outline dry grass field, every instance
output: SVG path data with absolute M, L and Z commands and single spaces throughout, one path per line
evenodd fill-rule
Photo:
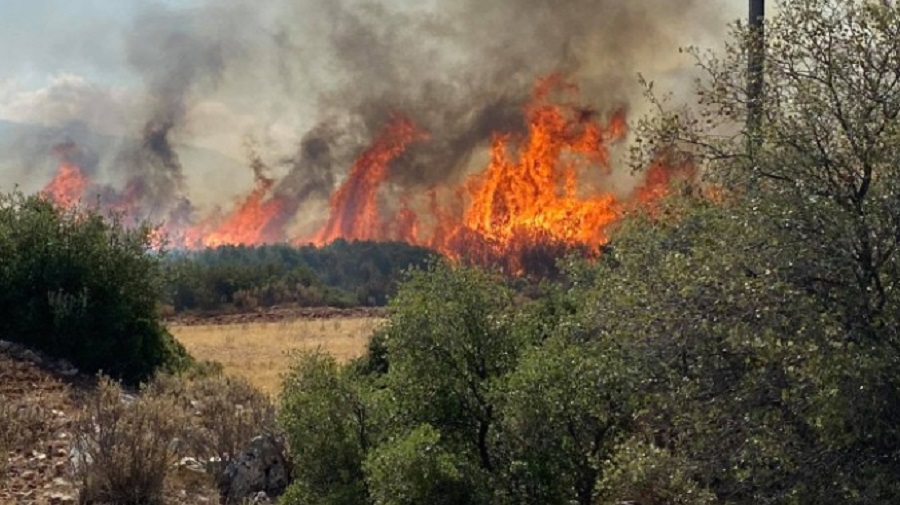
M 342 362 L 362 355 L 373 331 L 382 323 L 383 319 L 366 317 L 315 319 L 297 319 L 272 322 L 215 325 L 169 326 L 170 330 L 192 355 L 199 359 L 221 362 L 226 373 L 244 376 L 271 396 L 278 394 L 282 375 L 289 368 L 291 351 L 310 350 L 320 347 Z

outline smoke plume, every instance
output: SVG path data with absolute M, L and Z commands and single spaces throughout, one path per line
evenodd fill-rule
M 280 225 L 309 230 L 322 222 L 324 204 L 360 152 L 395 113 L 403 112 L 428 134 L 428 141 L 414 144 L 392 166 L 390 186 L 396 193 L 460 180 L 483 164 L 484 150 L 495 132 L 521 133 L 526 126 L 522 108 L 537 77 L 557 72 L 578 85 L 589 109 L 604 116 L 623 110 L 639 115 L 641 104 L 636 78 L 638 71 L 658 80 L 683 83 L 688 68 L 675 49 L 680 45 L 709 43 L 723 32 L 727 14 L 719 3 L 708 0 L 434 0 L 418 2 L 399 0 L 211 0 L 199 7 L 176 10 L 149 6 L 122 32 L 125 64 L 141 85 L 132 98 L 95 106 L 127 127 L 113 155 L 96 156 L 119 196 L 144 217 L 188 222 L 195 219 L 197 194 L 237 192 L 228 185 L 250 183 L 251 171 L 236 176 L 222 172 L 218 185 L 189 185 L 191 171 L 216 172 L 216 167 L 186 167 L 180 155 L 185 144 L 232 154 L 247 134 L 258 138 L 257 157 L 271 169 L 276 182 L 271 193 L 284 202 Z M 83 95 L 94 102 L 105 94 L 95 87 Z M 198 113 L 203 110 L 218 110 L 214 120 Z M 73 105 L 68 109 L 84 115 L 86 108 Z M 87 153 L 97 146 L 82 146 Z

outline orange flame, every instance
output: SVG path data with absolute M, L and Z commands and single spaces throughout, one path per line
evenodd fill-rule
M 65 207 L 69 207 L 73 206 L 82 198 L 89 183 L 87 176 L 81 170 L 76 164 L 66 161 L 62 161 L 59 165 L 57 172 L 53 179 L 43 188 L 42 193 L 51 199 L 59 205 Z
M 452 259 L 485 265 L 496 264 L 513 274 L 553 265 L 552 259 L 572 250 L 595 256 L 608 240 L 608 229 L 632 206 L 650 207 L 668 193 L 672 176 L 693 175 L 691 166 L 673 166 L 664 156 L 647 169 L 641 184 L 625 200 L 597 186 L 610 171 L 610 148 L 624 139 L 628 130 L 624 110 L 606 117 L 576 104 L 578 88 L 556 75 L 539 80 L 524 111 L 527 129 L 522 134 L 495 133 L 491 140 L 489 162 L 482 172 L 470 176 L 462 185 L 407 190 L 389 205 L 384 205 L 382 190 L 390 180 L 390 167 L 412 143 L 425 140 L 427 135 L 408 117 L 397 113 L 355 161 L 346 178 L 330 197 L 328 218 L 318 231 L 307 237 L 290 236 L 285 230 L 299 205 L 295 198 L 279 193 L 258 157 L 253 159 L 255 187 L 226 214 L 217 213 L 182 231 L 177 243 L 193 248 L 233 244 L 251 245 L 284 241 L 322 245 L 337 240 L 396 240 L 431 248 Z M 62 163 L 56 178 L 44 190 L 57 201 L 69 204 L 81 197 L 88 182 L 76 165 Z M 133 206 L 143 192 L 140 184 L 127 184 L 116 202 L 123 208 Z
M 496 134 L 492 142 L 490 162 L 484 172 L 472 176 L 459 188 L 432 188 L 425 193 L 428 202 L 417 206 L 410 195 L 401 195 L 400 204 L 393 214 L 378 208 L 378 191 L 389 178 L 388 166 L 412 142 L 426 137 L 408 117 L 396 116 L 355 163 L 346 180 L 332 196 L 328 221 L 310 241 L 322 245 L 339 238 L 350 240 L 399 240 L 432 248 L 451 258 L 479 264 L 498 264 L 511 273 L 522 272 L 529 257 L 548 259 L 576 249 L 595 254 L 607 240 L 607 230 L 630 205 L 646 205 L 667 194 L 670 178 L 678 172 L 689 173 L 684 167 L 673 168 L 661 161 L 649 168 L 643 184 L 636 189 L 630 201 L 619 201 L 611 192 L 594 192 L 584 195 L 584 179 L 593 171 L 609 172 L 609 146 L 623 140 L 627 132 L 624 111 L 619 111 L 601 124 L 593 111 L 571 105 L 558 105 L 551 99 L 558 95 L 574 94 L 578 89 L 555 75 L 538 81 L 531 101 L 525 108 L 528 129 L 524 135 Z M 439 193 L 451 193 L 459 203 L 460 211 L 454 212 L 440 204 Z M 430 232 L 423 225 L 415 208 L 426 208 L 431 222 Z
M 212 223 L 213 219 L 209 219 L 186 231 L 184 241 L 189 244 L 196 246 L 215 247 L 221 245 L 250 245 L 275 242 L 281 239 L 281 230 L 272 229 L 271 222 L 282 213 L 284 202 L 278 197 L 266 198 L 274 185 L 274 180 L 265 176 L 262 171 L 262 166 L 254 162 L 255 188 L 234 210 L 217 223 Z
M 556 75 L 539 82 L 531 102 L 526 108 L 528 133 L 520 144 L 517 156 L 510 155 L 512 139 L 509 135 L 497 135 L 492 144 L 490 164 L 484 173 L 473 178 L 467 187 L 471 201 L 463 217 L 464 234 L 457 230 L 455 236 L 465 235 L 478 237 L 483 247 L 491 249 L 481 254 L 505 260 L 507 268 L 516 271 L 521 270 L 521 254 L 527 247 L 561 245 L 582 246 L 594 249 L 606 241 L 605 228 L 618 218 L 617 202 L 612 194 L 602 194 L 583 198 L 578 194 L 579 176 L 585 170 L 600 168 L 608 171 L 608 143 L 621 140 L 625 132 L 624 116 L 621 112 L 614 115 L 606 126 L 596 122 L 591 111 L 571 107 L 563 108 L 550 102 L 549 97 L 553 91 L 575 91 L 574 87 L 562 81 Z M 452 244 L 439 244 L 438 249 L 457 249 L 461 246 Z M 467 250 L 472 248 L 471 240 L 464 240 Z M 463 251 L 452 251 L 454 257 Z
M 395 115 L 391 121 L 382 131 L 370 147 L 364 151 L 354 164 L 346 180 L 332 196 L 329 203 L 330 214 L 326 223 L 309 242 L 322 245 L 340 238 L 350 240 L 385 240 L 385 224 L 380 220 L 377 197 L 378 190 L 388 177 L 388 164 L 402 154 L 410 143 L 424 138 L 425 134 L 407 116 Z M 415 226 L 407 213 L 405 220 L 408 226 Z M 408 230 L 403 234 L 412 235 Z
M 279 199 L 264 199 L 271 186 L 271 180 L 266 184 L 260 184 L 243 203 L 212 232 L 203 239 L 204 246 L 211 247 L 226 244 L 256 244 L 272 242 L 277 240 L 277 236 L 267 232 L 267 225 L 274 218 L 280 214 L 282 203 Z

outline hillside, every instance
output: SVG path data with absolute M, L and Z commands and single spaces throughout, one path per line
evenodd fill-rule
M 91 377 L 80 374 L 65 362 L 50 359 L 5 341 L 0 341 L 0 441 L 9 436 L 13 437 L 5 479 L 0 464 L 0 504 L 43 505 L 56 505 L 78 503 L 78 484 L 73 475 L 75 456 L 76 421 L 87 399 L 95 388 L 95 380 Z M 203 473 L 183 465 L 173 469 L 166 495 L 166 504 L 181 505 L 218 502 L 218 494 L 200 477 Z

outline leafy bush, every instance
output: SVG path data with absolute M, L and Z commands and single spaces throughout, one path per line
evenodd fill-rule
M 154 505 L 162 503 L 167 473 L 176 460 L 176 442 L 183 428 L 184 416 L 172 400 L 164 395 L 147 394 L 125 399 L 121 386 L 105 377 L 100 380 L 96 393 L 88 401 L 85 411 L 77 422 L 76 446 L 77 450 L 76 477 L 80 485 L 80 503 L 115 503 L 125 505 Z
M 106 218 L 89 209 L 62 209 L 40 196 L 25 197 L 19 194 L 0 196 L 0 281 L 4 282 L 0 295 L 0 338 L 22 343 L 57 357 L 64 357 L 86 372 L 100 371 L 131 383 L 147 378 L 159 367 L 175 370 L 185 367 L 190 360 L 185 351 L 157 320 L 157 308 L 163 280 L 160 267 L 160 254 L 153 241 L 154 229 L 145 225 L 127 229 L 116 218 Z
M 365 463 L 365 470 L 374 505 L 416 505 L 420 504 L 449 505 L 463 505 L 475 502 L 472 495 L 476 489 L 467 479 L 467 462 L 441 445 L 439 433 L 432 427 L 426 424 L 417 427 L 406 436 L 395 441 L 381 446 L 368 457 Z
M 294 462 L 294 482 L 282 499 L 282 503 L 293 505 L 316 503 L 338 505 L 354 505 L 366 502 L 367 496 L 364 480 L 363 462 L 370 440 L 368 412 L 354 385 L 331 357 L 320 352 L 300 354 L 285 379 L 281 403 L 280 418 Z
M 567 503 L 591 503 L 604 459 L 628 425 L 632 412 L 628 395 L 632 376 L 620 354 L 556 337 L 547 345 L 545 331 L 558 326 L 559 310 L 517 305 L 502 279 L 476 269 L 437 263 L 411 274 L 392 303 L 388 324 L 371 340 L 368 355 L 343 368 L 323 354 L 303 355 L 284 383 L 281 416 L 295 462 L 297 480 L 285 503 Z
M 600 485 L 601 493 L 600 503 L 612 505 L 624 503 L 668 504 L 673 505 L 712 505 L 719 503 L 716 497 L 711 491 L 700 486 L 691 476 L 691 467 L 687 462 L 654 445 L 631 440 L 619 447 L 614 457 L 608 461 L 607 473 Z

